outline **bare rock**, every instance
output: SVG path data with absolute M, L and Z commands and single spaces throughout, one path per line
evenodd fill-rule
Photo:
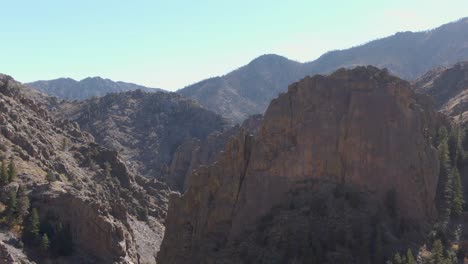
M 341 69 L 329 76 L 308 77 L 290 86 L 287 92 L 271 102 L 257 134 L 242 130 L 228 143 L 213 165 L 201 167 L 190 176 L 191 184 L 183 196 L 171 196 L 165 236 L 158 257 L 158 263 L 303 263 L 314 260 L 318 263 L 381 263 L 378 259 L 384 257 L 371 254 L 367 245 L 374 242 L 376 232 L 385 234 L 383 240 L 384 254 L 390 255 L 395 248 L 422 239 L 417 233 L 427 231 L 427 225 L 436 217 L 435 200 L 439 169 L 436 150 L 431 144 L 431 138 L 437 129 L 439 117 L 426 102 L 415 96 L 409 84 L 379 69 L 370 66 L 347 70 Z M 403 219 L 407 224 L 406 229 L 394 229 Z M 389 242 L 395 237 L 398 243 Z M 362 255 L 353 253 L 363 251 Z

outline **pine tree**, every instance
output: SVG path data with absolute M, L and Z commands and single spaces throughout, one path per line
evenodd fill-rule
M 412 252 L 411 249 L 408 249 L 406 255 L 406 263 L 409 264 L 416 264 L 416 261 Z
M 12 189 L 11 189 L 9 193 L 9 197 L 7 206 L 8 210 L 8 218 L 10 221 L 14 220 L 16 212 L 17 212 L 17 195 L 16 190 Z
M 47 234 L 43 234 L 40 245 L 40 250 L 43 255 L 46 255 L 48 253 L 50 246 L 49 238 L 48 238 Z
M 10 180 L 9 179 L 9 175 L 6 168 L 5 162 L 2 162 L 1 167 L 0 176 L 0 180 L 1 186 L 4 186 L 8 184 Z
M 29 233 L 35 237 L 36 237 L 39 235 L 39 231 L 40 223 L 38 212 L 36 208 L 33 208 L 31 214 L 29 218 L 28 229 Z
M 9 177 L 10 181 L 14 181 L 15 180 L 17 175 L 16 166 L 13 160 L 14 159 L 11 159 L 9 164 L 8 169 Z
M 384 254 L 383 251 L 383 241 L 381 228 L 378 226 L 376 226 L 375 243 L 375 257 L 374 261 L 377 263 L 381 263 L 383 259 Z
M 463 208 L 464 203 L 462 186 L 461 182 L 460 175 L 457 168 L 455 166 L 451 174 L 451 193 L 452 191 L 451 200 L 451 213 L 456 216 L 458 216 L 462 214 Z
M 404 264 L 402 259 L 399 253 L 397 253 L 394 255 L 394 259 L 393 263 L 396 264 Z
M 441 240 L 440 241 L 439 239 L 434 241 L 433 246 L 431 252 L 430 263 L 433 264 L 443 264 L 445 263 L 444 252 L 443 246 Z
M 105 162 L 104 165 L 105 176 L 109 178 L 111 177 L 112 169 L 112 167 L 110 163 L 109 162 Z
M 54 176 L 53 172 L 48 172 L 46 176 L 46 178 L 49 184 L 51 184 L 51 183 L 56 181 L 57 179 L 55 175 Z
M 30 201 L 26 192 L 26 190 L 23 185 L 21 185 L 18 192 L 19 193 L 18 206 L 18 216 L 21 218 L 27 214 L 30 206 Z
M 62 140 L 62 144 L 61 148 L 62 146 L 62 151 L 67 151 L 68 149 L 69 144 L 68 139 L 64 137 Z

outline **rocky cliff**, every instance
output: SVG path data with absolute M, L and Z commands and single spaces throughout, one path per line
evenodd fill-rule
M 329 76 L 308 77 L 290 86 L 287 92 L 272 101 L 257 132 L 253 133 L 242 130 L 229 142 L 214 164 L 200 168 L 190 176 L 190 185 L 183 197 L 171 196 L 165 236 L 157 263 L 381 263 L 397 249 L 407 247 L 422 237 L 429 223 L 436 217 L 435 200 L 439 170 L 437 153 L 431 142 L 438 125 L 438 117 L 425 98 L 415 95 L 408 83 L 390 75 L 386 72 L 370 66 L 347 70 L 341 69 Z
M 55 119 L 50 115 L 45 106 L 30 98 L 28 89 L 8 76 L 0 74 L 0 158 L 4 164 L 15 163 L 17 176 L 1 183 L 3 189 L 0 198 L 0 213 L 3 219 L 9 219 L 8 224 L 2 220 L 0 231 L 2 237 L 10 237 L 2 246 L 1 258 L 20 260 L 26 256 L 33 261 L 44 263 L 50 260 L 60 263 L 155 263 L 155 255 L 164 231 L 163 222 L 166 213 L 168 189 L 164 184 L 132 174 L 116 151 L 107 149 L 95 143 L 93 137 L 88 133 L 81 131 L 76 123 Z M 49 246 L 45 252 L 43 244 L 39 247 L 36 243 L 37 239 L 27 236 L 33 234 L 28 224 L 33 214 L 32 208 L 38 211 L 40 224 L 37 231 L 44 241 L 44 236 L 48 236 Z M 20 197 L 24 201 L 28 197 L 28 203 L 22 203 L 21 210 L 25 211 L 20 214 L 15 203 L 12 203 L 12 195 Z M 151 239 L 141 239 L 148 235 Z
M 223 131 L 227 125 L 223 118 L 216 114 L 201 107 L 192 100 L 184 98 L 176 93 L 165 93 L 161 92 L 151 93 L 140 91 L 135 91 L 117 94 L 110 94 L 100 98 L 95 98 L 80 102 L 62 102 L 52 111 L 61 118 L 69 119 L 78 123 L 82 129 L 92 134 L 97 142 L 111 149 L 118 151 L 133 171 L 142 176 L 164 180 L 169 183 L 171 188 L 178 190 L 182 189 L 187 168 L 180 163 L 174 168 L 175 159 L 182 159 L 180 152 L 185 152 L 184 158 L 192 160 L 192 155 L 186 155 L 207 139 L 210 134 L 216 131 Z

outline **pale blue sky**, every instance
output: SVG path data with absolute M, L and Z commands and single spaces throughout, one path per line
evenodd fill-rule
M 98 76 L 173 90 L 206 78 L 224 74 L 245 64 L 261 54 L 275 53 L 300 61 L 310 61 L 329 50 L 346 48 L 401 31 L 418 31 L 432 28 L 468 15 L 468 0 L 436 1 L 419 1 L 397 0 L 388 1 L 364 0 L 343 1 L 285 0 L 281 1 L 245 0 L 226 1 L 220 0 L 179 1 L 139 0 L 82 0 L 78 1 L 64 0 L 0 0 L 1 21 L 0 30 L 0 72 L 8 74 L 22 82 L 63 77 L 81 79 L 90 76 Z

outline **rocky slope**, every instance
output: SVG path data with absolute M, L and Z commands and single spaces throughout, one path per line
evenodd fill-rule
M 360 65 L 372 65 L 382 68 L 388 68 L 393 74 L 408 80 L 414 79 L 431 69 L 440 66 L 448 66 L 463 60 L 468 60 L 468 17 L 429 31 L 419 32 L 401 32 L 391 36 L 348 49 L 328 52 L 316 60 L 308 63 L 298 63 L 276 55 L 268 55 L 259 57 L 247 65 L 223 76 L 202 81 L 177 91 L 186 96 L 194 98 L 207 108 L 228 118 L 233 122 L 240 122 L 250 115 L 264 112 L 270 100 L 277 96 L 289 84 L 311 74 L 324 73 L 329 73 L 341 67 L 352 67 Z
M 461 62 L 449 67 L 439 67 L 428 72 L 419 78 L 414 82 L 415 88 L 417 92 L 429 95 L 434 99 L 436 106 L 441 112 L 453 118 L 458 121 L 459 117 L 464 124 L 468 119 L 468 115 L 464 113 L 468 112 L 468 62 Z
M 228 144 L 212 165 L 201 167 L 190 176 L 190 185 L 185 195 L 171 197 L 164 240 L 157 258 L 159 263 L 381 263 L 396 250 L 409 247 L 420 239 L 436 216 L 435 201 L 439 170 L 437 151 L 431 142 L 439 125 L 439 117 L 431 108 L 427 100 L 413 93 L 410 84 L 370 66 L 347 70 L 341 69 L 329 76 L 308 77 L 290 86 L 287 92 L 271 102 L 258 130 L 251 131 L 241 130 Z
M 224 130 L 227 124 L 220 116 L 199 106 L 198 104 L 175 93 L 166 93 L 162 92 L 148 93 L 141 91 L 134 91 L 116 94 L 112 94 L 79 102 L 63 102 L 57 105 L 53 111 L 59 116 L 77 122 L 83 130 L 87 131 L 93 135 L 97 142 L 108 148 L 118 151 L 131 169 L 136 173 L 144 177 L 162 179 L 168 182 L 171 188 L 182 191 L 187 171 L 194 166 L 195 151 L 202 145 L 210 145 L 210 143 L 200 144 L 206 140 L 210 141 L 221 140 L 218 136 L 214 135 L 207 139 L 211 133 Z M 199 154 L 198 161 L 203 159 Z M 213 145 L 214 150 L 219 148 Z M 217 143 L 224 146 L 222 142 Z
M 116 82 L 109 79 L 105 79 L 98 77 L 90 77 L 79 81 L 69 78 L 63 78 L 51 80 L 46 80 L 33 82 L 26 84 L 30 87 L 51 96 L 55 96 L 62 99 L 73 100 L 82 100 L 98 96 L 103 96 L 109 93 L 115 93 L 136 90 L 138 89 L 149 92 L 162 91 L 161 89 L 145 87 L 137 84 L 122 82 Z
M 0 232 L 2 238 L 10 238 L 0 243 L 0 258 L 8 263 L 20 262 L 26 259 L 40 263 L 48 263 L 49 259 L 56 263 L 155 263 L 154 255 L 162 238 L 164 230 L 162 223 L 166 213 L 168 188 L 155 180 L 149 180 L 133 174 L 129 171 L 117 152 L 102 147 L 94 142 L 93 137 L 88 133 L 81 131 L 76 123 L 54 119 L 43 105 L 28 97 L 29 90 L 7 75 L 0 75 L 0 140 L 1 144 L 0 157 L 3 162 L 13 161 L 16 165 L 17 177 L 7 184 L 2 183 L 3 189 L 0 198 L 1 217 Z M 28 224 L 32 216 L 31 208 L 37 209 L 41 225 L 38 231 L 41 236 L 49 236 L 50 252 L 35 244 L 34 239 L 28 239 Z M 29 197 L 30 205 L 25 214 L 12 218 L 11 197 L 5 194 Z M 20 239 L 26 243 L 23 251 L 19 245 Z M 8 224 L 4 222 L 6 216 L 9 220 Z M 149 235 L 151 239 L 140 239 Z
M 178 91 L 182 95 L 196 99 L 207 108 L 229 119 L 234 123 L 244 121 L 249 115 L 263 113 L 270 101 L 292 82 L 300 79 L 308 74 L 309 70 L 302 64 L 277 55 L 263 55 L 243 67 L 224 76 L 205 80 L 187 87 Z

